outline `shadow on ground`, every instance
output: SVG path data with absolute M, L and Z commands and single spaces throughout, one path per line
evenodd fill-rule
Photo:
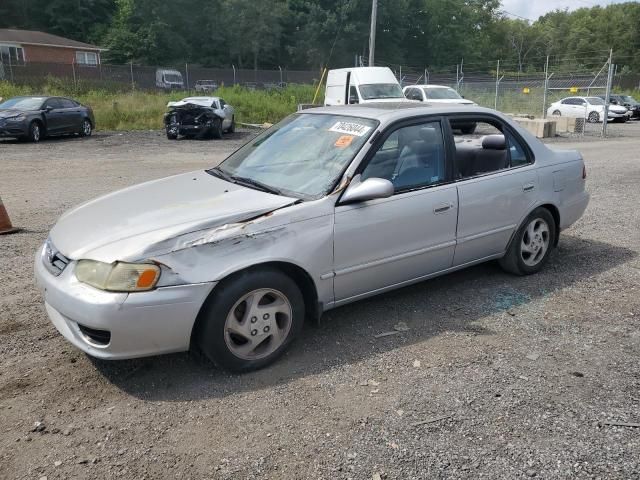
M 528 304 L 621 265 L 638 255 L 634 251 L 604 243 L 565 235 L 543 271 L 533 276 L 519 277 L 504 273 L 494 261 L 384 294 L 327 312 L 318 327 L 308 325 L 287 354 L 273 365 L 260 371 L 242 375 L 227 374 L 205 361 L 186 353 L 115 362 L 90 359 L 96 368 L 112 383 L 129 394 L 142 399 L 158 401 L 184 401 L 221 397 L 240 392 L 266 388 L 325 371 L 339 365 L 352 363 L 414 343 L 423 342 L 444 332 L 471 332 L 477 335 L 490 334 L 475 322 L 490 314 Z M 383 338 L 374 338 L 376 334 L 389 331 L 400 321 L 407 323 L 411 330 Z

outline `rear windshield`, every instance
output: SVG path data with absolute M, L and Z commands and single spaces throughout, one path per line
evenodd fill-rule
M 364 84 L 359 86 L 361 96 L 363 100 L 383 99 L 392 98 L 404 98 L 402 90 L 398 84 L 388 83 L 390 84 L 384 84 Z
M 17 97 L 5 101 L 5 102 L 0 103 L 0 109 L 6 109 L 29 110 L 39 110 L 46 99 L 43 97 Z
M 293 114 L 245 145 L 225 160 L 218 168 L 232 179 L 238 177 L 251 180 L 281 191 L 284 195 L 307 199 L 318 198 L 328 193 L 343 172 L 377 127 L 378 121 L 370 119 L 337 115 L 313 114 Z
M 454 89 L 450 88 L 425 88 L 424 91 L 426 95 L 427 99 L 463 99 Z

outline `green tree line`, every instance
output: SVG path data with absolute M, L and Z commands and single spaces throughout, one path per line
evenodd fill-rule
M 333 67 L 353 65 L 355 56 L 367 56 L 371 0 L 173 0 L 169 2 L 154 0 L 1 0 L 0 5 L 0 27 L 39 30 L 99 45 L 109 49 L 103 56 L 103 63 L 178 64 L 187 62 L 210 66 L 249 68 L 317 69 L 326 65 Z M 616 64 L 625 71 L 640 72 L 640 3 L 632 2 L 567 11 L 559 9 L 532 21 L 516 18 L 503 11 L 499 0 L 379 0 L 376 51 L 376 63 L 438 69 L 457 65 L 461 61 L 477 70 L 490 69 L 494 60 L 500 58 L 514 71 L 541 70 L 547 54 L 556 62 L 593 67 L 602 62 L 602 52 L 613 47 Z

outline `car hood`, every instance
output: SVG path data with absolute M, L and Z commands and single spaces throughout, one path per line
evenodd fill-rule
M 62 254 L 71 259 L 91 259 L 110 263 L 117 260 L 139 260 L 156 246 L 180 235 L 234 223 L 245 221 L 297 202 L 295 198 L 274 195 L 227 182 L 201 170 L 136 185 L 89 201 L 65 213 L 51 230 L 50 237 L 52 243 Z
M 0 118 L 9 118 L 17 116 L 25 113 L 25 111 L 12 109 L 7 109 L 9 110 L 0 110 Z
M 616 113 L 626 113 L 627 109 L 626 107 L 615 105 L 609 105 L 609 110 Z

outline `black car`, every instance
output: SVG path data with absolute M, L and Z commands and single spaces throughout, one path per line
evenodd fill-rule
M 633 97 L 627 95 L 615 94 L 610 94 L 610 104 L 625 106 L 632 113 L 631 118 L 640 118 L 640 102 L 636 101 Z M 600 98 L 605 99 L 605 95 L 601 95 Z
M 10 137 L 37 142 L 47 136 L 52 136 L 68 134 L 78 134 L 82 136 L 90 136 L 95 126 L 93 111 L 88 107 L 82 105 L 74 100 L 63 97 L 35 96 L 23 96 L 12 98 L 0 103 L 0 137 Z

